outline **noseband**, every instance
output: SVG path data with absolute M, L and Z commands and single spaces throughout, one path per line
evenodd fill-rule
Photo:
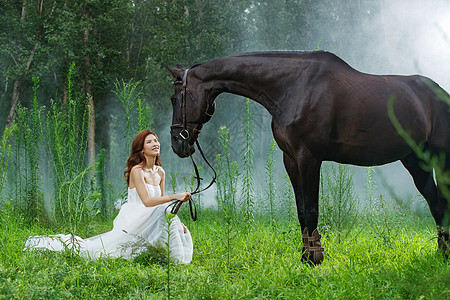
M 202 178 L 200 178 L 198 168 L 195 162 L 189 149 L 189 141 L 190 137 L 186 119 L 186 95 L 188 94 L 195 104 L 200 108 L 200 106 L 192 95 L 187 87 L 187 76 L 189 69 L 186 69 L 183 74 L 181 96 L 182 94 L 182 103 L 181 107 L 182 117 L 182 124 L 174 124 L 170 126 L 171 130 L 175 128 L 182 128 L 179 134 L 179 138 L 181 138 L 186 144 L 187 151 L 190 158 L 193 164 L 195 172 L 195 177 L 197 180 L 197 185 L 195 190 L 190 193 L 192 195 L 202 192 L 206 190 L 211 187 L 216 180 L 216 172 L 212 166 L 206 158 L 200 145 L 197 139 L 195 142 L 200 153 L 203 159 L 209 167 L 210 167 L 214 174 L 213 178 L 208 186 L 200 190 L 200 186 Z M 189 205 L 191 217 L 193 221 L 197 221 L 197 211 L 196 206 L 191 197 L 188 201 L 189 201 Z M 178 211 L 183 203 L 183 201 L 177 200 L 167 206 L 166 210 L 172 206 L 171 211 L 172 214 L 177 214 Z M 209 109 L 209 103 L 206 110 L 203 114 L 210 117 L 213 115 L 208 113 Z M 201 132 L 197 128 L 198 125 L 191 130 L 194 132 L 196 131 Z

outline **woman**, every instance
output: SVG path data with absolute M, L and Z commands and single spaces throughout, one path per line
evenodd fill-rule
M 168 231 L 168 221 L 166 217 L 166 207 L 174 200 L 187 201 L 191 196 L 188 192 L 169 195 L 164 195 L 165 172 L 161 166 L 160 153 L 160 145 L 156 134 L 147 129 L 139 132 L 133 141 L 130 157 L 127 162 L 127 168 L 124 173 L 128 186 L 128 201 L 123 205 L 114 221 L 112 230 L 106 233 L 83 240 L 83 239 L 69 235 L 41 236 L 31 237 L 26 241 L 25 249 L 44 249 L 60 251 L 66 248 L 76 247 L 81 255 L 92 258 L 97 258 L 102 256 L 119 257 L 130 259 L 151 246 L 164 246 L 169 245 L 171 257 L 184 264 L 190 263 L 192 257 L 193 247 L 190 233 L 186 227 L 182 224 L 177 216 L 170 220 L 170 230 Z M 167 240 L 170 232 L 170 241 Z

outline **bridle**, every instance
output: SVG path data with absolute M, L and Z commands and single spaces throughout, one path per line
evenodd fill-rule
M 181 123 L 171 125 L 170 127 L 172 132 L 172 129 L 180 128 L 182 129 L 178 135 L 186 144 L 187 151 L 190 158 L 193 164 L 195 172 L 195 177 L 197 180 L 197 185 L 194 191 L 189 194 L 193 195 L 204 191 L 211 187 L 216 180 L 217 176 L 216 172 L 212 166 L 206 158 L 201 147 L 197 138 L 195 142 L 200 153 L 203 159 L 206 163 L 211 169 L 213 171 L 214 175 L 211 181 L 207 187 L 200 189 L 201 180 L 198 169 L 197 165 L 194 160 L 190 151 L 189 144 L 190 134 L 187 126 L 186 115 L 186 99 L 188 94 L 195 104 L 200 108 L 198 103 L 190 92 L 187 86 L 187 77 L 189 69 L 186 69 L 183 74 L 181 96 L 182 96 L 181 111 L 182 116 Z M 172 203 L 166 207 L 166 211 L 171 206 L 171 213 L 176 215 L 178 211 L 183 203 L 181 200 L 177 200 Z M 197 211 L 196 206 L 191 197 L 188 201 L 190 210 L 191 217 L 195 222 L 197 219 Z M 210 117 L 213 115 L 209 113 L 209 103 L 205 112 L 204 110 L 204 115 Z M 192 130 L 192 132 L 201 132 L 196 125 Z
M 190 138 L 186 118 L 186 110 L 187 104 L 186 106 L 187 95 L 189 95 L 191 99 L 196 105 L 200 110 L 202 110 L 199 104 L 187 86 L 187 76 L 190 69 L 185 69 L 183 76 L 181 83 L 182 83 L 182 88 L 180 93 L 182 97 L 181 106 L 181 113 L 182 117 L 181 119 L 181 123 L 173 124 L 169 127 L 172 129 L 179 128 L 183 128 L 179 135 L 183 140 L 187 140 Z M 208 101 L 207 106 L 205 111 L 203 111 L 203 116 L 210 118 L 212 117 L 212 113 L 209 112 L 212 106 Z M 201 131 L 197 128 L 198 125 L 191 129 L 193 133 Z M 180 83 L 180 81 L 175 81 L 174 84 Z M 201 122 L 204 123 L 206 122 Z

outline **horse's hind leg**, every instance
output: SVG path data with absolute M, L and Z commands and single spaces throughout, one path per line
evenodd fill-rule
M 449 241 L 449 222 L 450 214 L 448 201 L 443 197 L 442 193 L 439 192 L 433 177 L 433 173 L 426 171 L 420 167 L 419 162 L 421 161 L 413 154 L 412 154 L 401 160 L 406 169 L 407 169 L 413 178 L 417 188 L 426 200 L 429 206 L 432 215 L 436 222 L 438 233 L 438 246 L 444 253 L 447 257 L 449 255 L 450 249 L 448 245 Z
M 302 259 L 314 264 L 320 264 L 323 260 L 323 249 L 320 242 L 321 237 L 317 229 L 318 219 L 318 196 L 320 167 L 321 163 L 307 150 L 302 152 L 301 150 L 296 160 L 284 153 L 283 159 L 287 171 L 292 183 L 296 199 L 297 211 L 302 230 L 303 246 L 303 255 Z
M 438 201 L 436 210 L 440 211 L 439 215 L 439 219 L 436 220 L 438 232 L 438 246 L 442 251 L 446 258 L 450 258 L 450 237 L 449 233 L 450 227 L 450 200 L 447 195 L 443 195 L 442 189 L 445 188 L 450 193 L 450 184 L 442 181 L 438 176 L 437 180 L 438 192 Z M 450 152 L 446 157 L 446 170 L 450 170 Z

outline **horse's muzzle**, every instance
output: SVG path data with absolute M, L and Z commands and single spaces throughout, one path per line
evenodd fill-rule
M 172 149 L 176 155 L 177 154 L 180 158 L 184 158 L 187 157 L 195 152 L 195 147 L 186 142 L 186 140 L 180 139 L 172 136 L 171 143 Z

